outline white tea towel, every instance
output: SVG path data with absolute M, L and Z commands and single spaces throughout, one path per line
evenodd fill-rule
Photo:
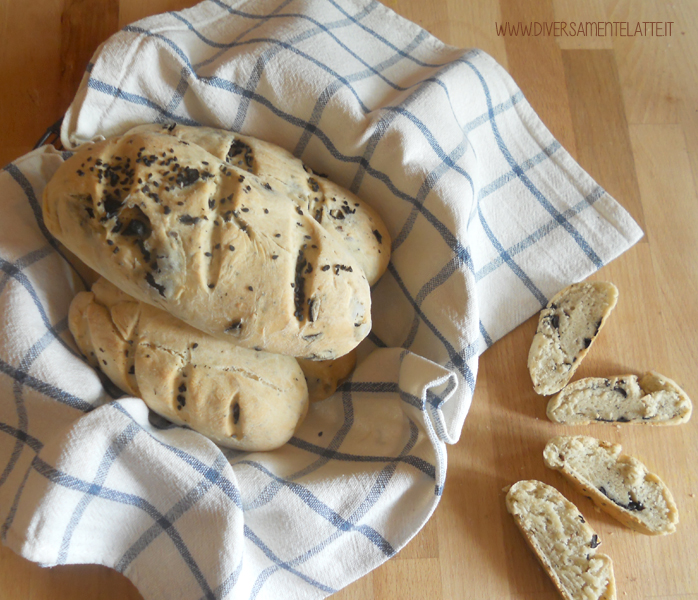
M 428 519 L 439 502 L 446 475 L 446 444 L 457 442 L 474 391 L 479 353 L 542 307 L 559 288 L 588 276 L 634 244 L 643 234 L 624 209 L 580 168 L 540 121 L 506 72 L 482 51 L 450 48 L 377 2 L 365 0 L 206 0 L 192 9 L 155 16 L 133 24 L 111 38 L 96 52 L 63 125 L 62 140 L 68 149 L 88 139 L 120 133 L 143 121 L 215 126 L 257 136 L 291 150 L 315 170 L 356 192 L 380 212 L 393 235 L 393 256 L 387 272 L 373 290 L 373 331 L 362 345 L 358 369 L 331 399 L 313 406 L 305 423 L 286 447 L 266 454 L 223 451 L 197 434 L 154 417 L 139 399 L 122 397 L 83 362 L 66 328 L 68 304 L 83 283 L 41 221 L 41 189 L 67 154 L 43 147 L 0 170 L 0 262 L 3 271 L 0 286 L 0 538 L 21 555 L 45 565 L 86 562 L 110 565 L 131 578 L 145 598 L 307 599 L 325 597 L 379 565 L 403 547 Z

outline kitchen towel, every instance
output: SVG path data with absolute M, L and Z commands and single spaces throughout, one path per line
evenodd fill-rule
M 191 9 L 154 16 L 125 27 L 97 50 L 62 125 L 63 152 L 44 146 L 0 170 L 0 265 L 0 369 L 0 538 L 18 553 L 41 564 L 101 563 L 125 573 L 146 598 L 310 599 L 328 596 L 393 556 L 419 531 L 437 506 L 446 478 L 447 447 L 458 440 L 476 385 L 478 355 L 538 310 L 563 286 L 583 279 L 631 247 L 643 234 L 627 212 L 596 183 L 553 138 L 505 70 L 483 51 L 451 48 L 378 2 L 365 0 L 206 0 Z M 43 226 L 40 204 L 43 186 L 74 147 L 85 141 L 120 133 L 144 122 L 214 126 L 257 136 L 287 148 L 311 167 L 355 192 L 379 211 L 393 236 L 389 270 L 373 288 L 373 331 L 360 347 L 358 368 L 330 400 L 313 405 L 307 419 L 286 447 L 268 454 L 222 450 L 195 432 L 172 426 L 151 413 L 140 399 L 123 396 L 83 361 L 66 327 L 70 299 L 86 285 L 79 267 Z

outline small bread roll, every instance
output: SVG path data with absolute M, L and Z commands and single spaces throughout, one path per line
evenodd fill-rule
M 157 306 L 205 333 L 247 348 L 319 360 L 330 359 L 347 354 L 364 339 L 371 329 L 370 286 L 360 265 L 337 236 L 326 231 L 308 211 L 303 209 L 289 196 L 285 187 L 218 159 L 200 147 L 166 134 L 136 133 L 84 145 L 59 168 L 44 190 L 43 213 L 47 229 L 91 268 L 136 299 Z
M 285 444 L 305 417 L 308 407 L 308 390 L 303 373 L 294 358 L 241 348 L 203 333 L 159 309 L 130 297 L 105 280 L 100 278 L 93 286 L 91 292 L 81 292 L 73 299 L 69 314 L 69 327 L 81 351 L 93 366 L 98 367 L 123 391 L 143 399 L 152 410 L 178 425 L 186 425 L 222 446 L 247 451 L 271 450 Z

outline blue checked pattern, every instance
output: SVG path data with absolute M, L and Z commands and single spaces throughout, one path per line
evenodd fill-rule
M 45 565 L 85 562 L 106 563 L 134 580 L 145 598 L 323 598 L 396 554 L 426 522 L 438 504 L 445 482 L 447 444 L 457 442 L 475 388 L 478 355 L 537 310 L 562 286 L 584 278 L 635 244 L 642 233 L 625 211 L 574 162 L 538 119 L 510 77 L 484 52 L 450 48 L 377 2 L 362 0 L 206 0 L 192 9 L 155 16 L 124 28 L 91 61 L 85 81 L 63 122 L 62 139 L 66 148 L 146 122 L 217 126 L 250 134 L 278 143 L 370 202 L 383 216 L 391 232 L 393 256 L 387 272 L 373 290 L 373 331 L 361 347 L 358 369 L 331 399 L 315 405 L 294 438 L 281 451 L 251 454 L 222 450 L 194 432 L 173 426 L 149 412 L 140 399 L 123 397 L 83 362 L 67 330 L 68 304 L 85 282 L 43 224 L 40 205 L 42 188 L 67 155 L 44 146 L 0 170 L 0 200 L 5 217 L 0 222 L 0 372 L 0 538 L 23 556 Z

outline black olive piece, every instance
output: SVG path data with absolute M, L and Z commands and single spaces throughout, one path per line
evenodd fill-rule
M 294 302 L 295 310 L 294 315 L 300 323 L 303 321 L 305 316 L 304 312 L 305 296 L 303 272 L 308 263 L 304 255 L 304 251 L 301 249 L 298 254 L 296 263 L 294 293 Z
M 111 218 L 117 214 L 121 208 L 124 203 L 111 194 L 107 194 L 103 202 L 103 206 L 107 217 Z
M 166 289 L 164 285 L 161 285 L 156 282 L 152 274 L 153 273 L 147 273 L 145 277 L 147 283 L 157 290 L 161 296 L 165 297 L 164 293 Z
M 147 224 L 137 219 L 132 219 L 129 223 L 125 229 L 123 230 L 122 235 L 127 236 L 131 236 L 143 239 L 147 239 L 150 235 L 151 231 Z
M 233 418 L 233 424 L 237 425 L 239 421 L 240 415 L 240 408 L 239 403 L 235 403 L 233 406 L 232 412 Z
M 228 333 L 239 333 L 242 327 L 242 321 L 240 320 L 235 320 L 224 330 Z
M 373 233 L 379 243 L 382 243 L 382 236 L 378 230 L 373 230 L 372 234 Z
M 313 192 L 318 192 L 320 189 L 319 183 L 314 178 L 310 177 L 307 180 L 310 187 Z
M 188 186 L 193 184 L 199 179 L 200 175 L 199 171 L 195 169 L 185 166 L 177 175 L 175 181 L 180 187 Z
M 623 396 L 623 397 L 627 398 L 627 393 L 625 389 L 618 385 L 616 385 L 613 389 L 613 391 L 617 392 Z

